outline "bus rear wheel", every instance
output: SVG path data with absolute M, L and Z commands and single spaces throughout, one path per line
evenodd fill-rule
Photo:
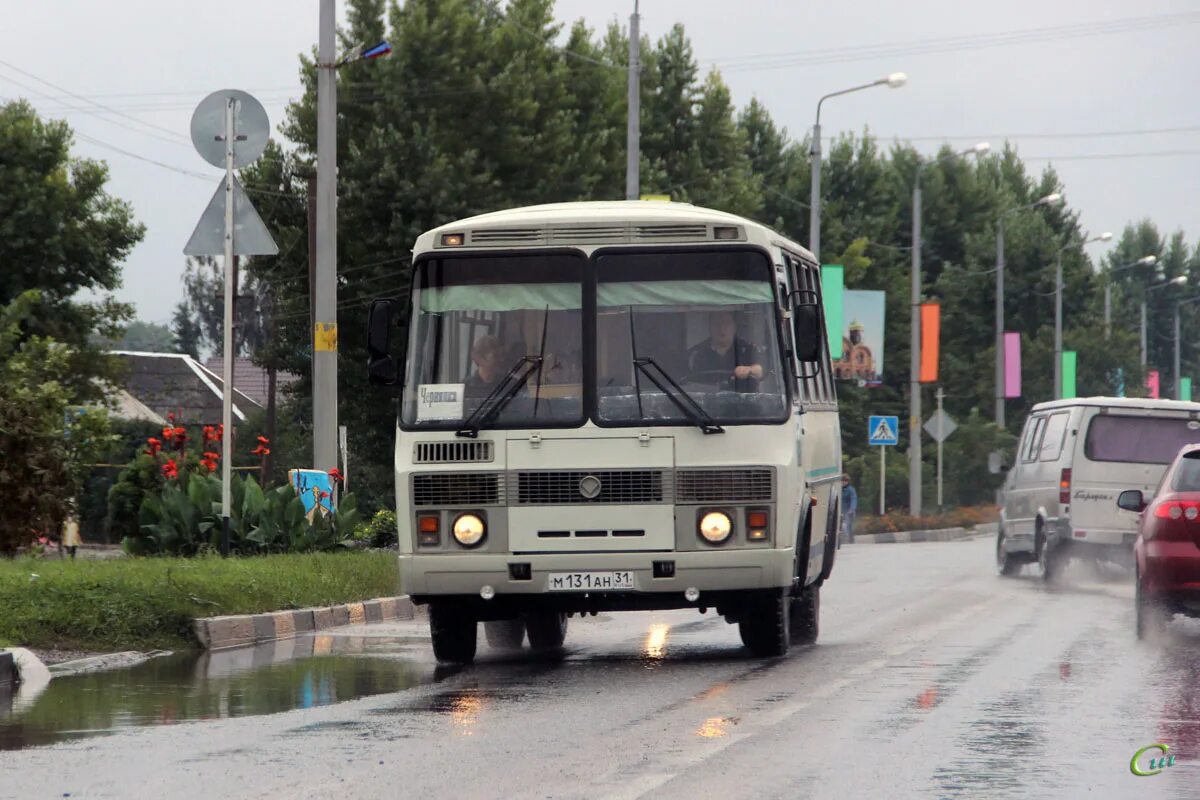
M 769 590 L 762 592 L 748 593 L 739 620 L 739 631 L 743 644 L 757 657 L 762 658 L 784 656 L 789 648 L 791 598 L 787 590 Z
M 459 610 L 436 603 L 432 603 L 429 612 L 431 637 L 434 654 L 439 663 L 464 664 L 471 663 L 475 657 L 477 646 L 477 621 Z
M 536 652 L 545 652 L 559 650 L 564 643 L 567 627 L 567 618 L 564 612 L 549 611 L 532 613 L 527 616 L 525 622 L 525 628 L 528 635 L 531 648 Z

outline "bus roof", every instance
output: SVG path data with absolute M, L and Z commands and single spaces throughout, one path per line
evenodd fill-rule
M 1084 406 L 1091 407 L 1122 408 L 1156 410 L 1168 410 L 1200 412 L 1200 402 L 1182 401 L 1165 399 L 1112 397 L 1096 396 L 1095 397 L 1066 399 L 1039 403 L 1033 407 L 1032 412 L 1040 412 L 1049 410 Z
M 718 225 L 740 226 L 744 231 L 757 233 L 756 239 L 767 239 L 803 256 L 812 257 L 808 250 L 760 223 L 729 213 L 684 203 L 640 200 L 636 201 L 592 201 L 545 204 L 501 210 L 454 221 L 425 232 L 418 239 L 413 252 L 420 253 L 435 248 L 440 234 L 461 233 L 466 235 L 465 248 L 485 246 L 634 244 L 657 243 L 668 244 L 713 241 L 712 227 Z M 639 226 L 655 229 L 645 232 L 633 230 Z M 472 235 L 477 231 L 484 233 L 480 238 Z

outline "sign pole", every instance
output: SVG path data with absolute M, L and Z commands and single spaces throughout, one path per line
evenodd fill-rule
M 943 509 L 943 450 L 944 436 L 939 435 L 937 442 L 937 503 L 939 511 Z M 942 419 L 943 409 L 944 389 L 939 385 L 936 396 L 939 421 Z
M 228 556 L 230 552 L 230 536 L 232 455 L 233 340 L 234 292 L 234 147 L 235 140 L 234 121 L 236 99 L 229 96 L 226 100 L 224 137 L 225 153 L 224 266 L 224 318 L 222 416 L 223 426 L 222 449 L 222 535 L 220 548 L 222 556 Z
M 880 517 L 884 516 L 886 512 L 886 502 L 885 498 L 886 486 L 886 446 L 880 446 Z

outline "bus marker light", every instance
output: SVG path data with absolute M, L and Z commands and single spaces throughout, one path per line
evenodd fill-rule
M 448 247 L 461 246 L 464 244 L 464 236 L 460 233 L 448 233 L 441 236 L 441 244 Z
M 767 539 L 767 531 L 763 529 L 751 529 L 748 533 L 748 539 L 751 541 L 762 541 Z
M 734 226 L 715 226 L 713 230 L 714 239 L 721 240 L 736 240 L 738 237 L 738 228 Z
M 481 598 L 486 601 L 493 599 L 496 593 L 494 588 L 490 585 L 486 585 L 481 588 L 480 593 Z
M 700 593 L 698 589 L 694 587 L 689 587 L 684 591 L 685 599 L 689 602 L 694 602 L 699 599 Z

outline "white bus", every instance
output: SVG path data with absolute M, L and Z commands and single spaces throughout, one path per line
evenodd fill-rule
M 424 233 L 414 246 L 413 278 L 408 298 L 375 300 L 368 323 L 371 382 L 400 388 L 395 467 L 401 589 L 429 608 L 433 649 L 440 662 L 469 662 L 475 657 L 478 622 L 493 647 L 561 648 L 569 615 L 619 610 L 709 608 L 739 626 L 742 642 L 757 656 L 783 655 L 791 643 L 816 641 L 820 589 L 832 571 L 839 523 L 841 443 L 835 391 L 822 315 L 819 267 L 809 252 L 764 226 L 740 217 L 684 204 L 634 201 L 565 203 L 514 209 L 461 220 Z M 407 318 L 408 345 L 402 362 L 389 351 L 396 318 Z

